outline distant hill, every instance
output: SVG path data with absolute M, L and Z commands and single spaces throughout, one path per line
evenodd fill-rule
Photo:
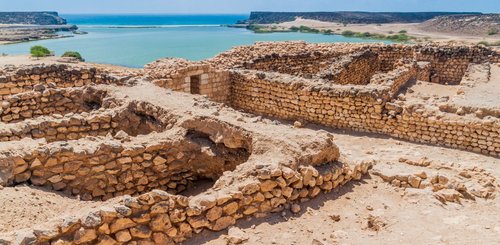
M 480 15 L 459 15 L 443 16 L 437 17 L 420 24 L 420 29 L 431 32 L 454 33 L 458 31 L 461 33 L 471 35 L 489 35 L 491 36 L 500 34 L 500 14 L 482 14 Z
M 47 25 L 63 25 L 67 23 L 66 20 L 60 17 L 57 12 L 0 12 L 0 24 L 24 24 Z
M 347 12 L 341 11 L 343 12 L 252 12 L 249 18 L 246 22 L 248 24 L 266 24 L 279 23 L 293 21 L 298 17 L 322 21 L 343 23 L 350 24 L 372 24 L 395 23 L 418 23 L 426 21 L 439 16 L 448 15 L 457 15 L 472 14 L 479 15 L 482 13 L 474 12 Z

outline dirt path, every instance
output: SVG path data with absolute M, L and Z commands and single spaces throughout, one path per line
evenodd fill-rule
M 38 224 L 42 224 L 53 218 L 61 218 L 66 214 L 74 215 L 76 210 L 81 210 L 99 206 L 100 202 L 89 202 L 81 201 L 73 197 L 69 197 L 62 194 L 53 192 L 40 188 L 29 186 L 18 186 L 16 187 L 6 187 L 0 190 L 0 233 L 8 232 L 26 228 L 34 227 Z

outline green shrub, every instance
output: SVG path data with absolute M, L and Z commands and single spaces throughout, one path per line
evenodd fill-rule
M 319 33 L 320 31 L 320 30 L 312 28 L 305 26 L 300 26 L 300 32 L 307 33 Z
M 351 37 L 355 35 L 355 32 L 348 30 L 344 31 L 341 33 L 343 36 Z
M 405 34 L 408 32 L 405 30 L 400 30 L 399 33 L 401 34 Z
M 83 62 L 84 61 L 85 61 L 82 57 L 80 53 L 75 51 L 69 51 L 65 52 L 62 56 L 63 57 L 72 57 L 78 59 L 78 60 Z
M 495 35 L 499 33 L 500 32 L 496 29 L 491 29 L 488 31 L 488 35 Z
M 41 46 L 33 46 L 32 48 L 31 46 L 30 52 L 33 57 L 45 57 L 50 55 L 51 53 L 51 51 L 45 47 Z
M 266 28 L 266 27 L 258 25 L 251 25 L 247 26 L 247 29 L 255 32 L 256 33 L 268 33 L 272 32 L 271 30 L 267 29 Z
M 332 35 L 333 33 L 333 31 L 329 29 L 325 30 L 323 33 L 326 35 Z
M 500 41 L 498 41 L 490 43 L 486 41 L 482 41 L 477 44 L 488 46 L 500 46 Z

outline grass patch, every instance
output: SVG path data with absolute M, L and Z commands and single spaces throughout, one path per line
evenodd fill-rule
M 292 26 L 290 29 L 290 31 L 294 32 L 309 33 L 320 33 L 321 31 L 317 29 L 311 28 L 306 26 L 302 26 L 298 27 Z
M 399 34 L 389 35 L 378 34 L 367 32 L 355 32 L 348 30 L 341 32 L 341 35 L 348 37 L 363 38 L 368 39 L 372 39 L 389 40 L 397 42 L 407 42 L 413 39 L 415 39 L 415 37 L 410 36 L 405 33 L 401 33 L 401 31 L 400 30 Z
M 486 41 L 482 41 L 478 43 L 479 45 L 490 46 L 500 46 L 500 41 L 492 42 L 491 43 Z
M 495 35 L 499 33 L 500 32 L 496 29 L 491 29 L 488 31 L 488 35 Z

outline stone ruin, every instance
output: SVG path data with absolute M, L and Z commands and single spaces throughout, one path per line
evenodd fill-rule
M 279 43 L 258 43 L 252 46 L 238 47 L 208 60 L 193 62 L 180 59 L 162 59 L 147 65 L 144 69 L 125 72 L 94 67 L 90 64 L 46 64 L 1 68 L 0 73 L 0 186 L 14 186 L 23 184 L 36 186 L 99 203 L 98 207 L 50 220 L 32 227 L 0 234 L 0 244 L 113 244 L 131 242 L 135 244 L 169 244 L 182 242 L 205 230 L 220 232 L 246 217 L 259 217 L 288 208 L 297 213 L 295 205 L 336 189 L 352 180 L 360 180 L 372 166 L 372 162 L 351 162 L 341 158 L 342 149 L 336 146 L 334 136 L 326 131 L 303 127 L 309 124 L 389 136 L 414 142 L 443 146 L 500 157 L 500 105 L 472 105 L 453 98 L 424 98 L 413 96 L 412 87 L 421 82 L 450 87 L 474 83 L 471 77 L 489 79 L 490 70 L 500 62 L 500 53 L 477 46 L 441 46 L 362 44 L 309 44 L 301 42 Z M 409 176 L 395 184 L 423 188 L 423 177 Z M 466 87 L 460 95 L 473 94 L 475 86 Z M 389 182 L 394 182 L 394 177 L 384 177 Z

